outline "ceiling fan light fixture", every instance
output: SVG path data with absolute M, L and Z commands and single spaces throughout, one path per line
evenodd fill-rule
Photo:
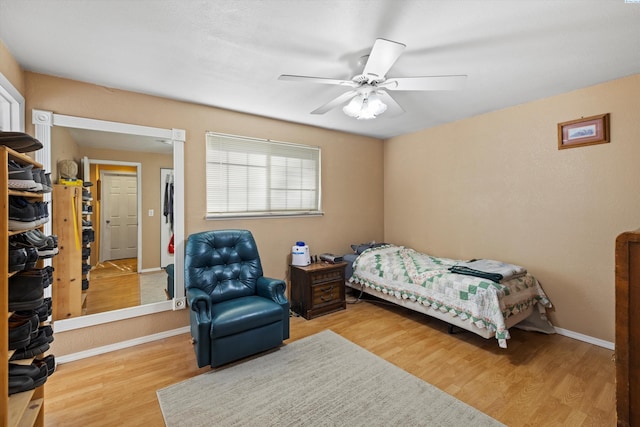
M 368 97 L 367 102 L 368 108 L 372 111 L 375 116 L 379 115 L 385 112 L 387 108 L 387 106 L 376 92 L 372 92 Z
M 466 75 L 447 75 L 404 77 L 386 77 L 391 69 L 406 47 L 405 44 L 385 39 L 377 38 L 369 54 L 362 57 L 359 64 L 362 68 L 362 73 L 354 76 L 349 80 L 343 80 L 321 77 L 314 77 L 298 75 L 280 75 L 279 80 L 297 81 L 342 86 L 346 86 L 350 89 L 311 112 L 311 114 L 324 114 L 333 109 L 342 106 L 345 114 L 351 117 L 359 119 L 373 119 L 388 110 L 385 101 L 389 106 L 390 113 L 394 116 L 405 111 L 387 91 L 419 91 L 452 90 L 461 89 L 467 77 Z
M 343 108 L 343 112 L 347 115 L 351 117 L 357 118 L 361 111 L 363 107 L 365 99 L 363 95 L 359 94 L 352 98 L 350 102 L 345 106 Z
M 379 115 L 386 111 L 387 107 L 376 93 L 372 92 L 367 97 L 361 94 L 356 96 L 343 108 L 343 112 L 347 115 L 355 118 L 359 120 L 368 120 L 376 118 Z

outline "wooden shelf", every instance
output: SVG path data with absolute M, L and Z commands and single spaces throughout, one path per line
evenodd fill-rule
M 82 293 L 82 247 L 81 243 L 82 235 L 81 211 L 82 187 L 57 184 L 53 186 L 53 197 L 55 201 L 53 205 L 53 233 L 58 236 L 59 253 L 53 258 L 53 266 L 55 270 L 55 282 L 52 288 L 53 300 L 52 315 L 54 321 L 64 319 L 81 316 L 83 304 Z
M 31 390 L 9 396 L 9 403 L 8 426 L 33 426 L 35 422 L 40 414 L 40 409 L 43 407 L 44 399 L 33 399 L 37 389 Z
M 14 189 L 9 189 L 8 191 L 8 195 L 13 196 L 19 196 L 29 198 L 38 198 L 42 197 L 42 194 L 33 192 L 16 190 Z
M 29 427 L 37 424 L 39 418 L 41 418 L 43 414 L 41 410 L 44 404 L 44 398 L 40 398 L 31 400 L 25 410 L 21 419 L 17 426 L 20 427 Z
M 32 390 L 8 396 L 9 385 L 8 376 L 8 363 L 4 363 L 0 372 L 0 426 L 44 426 L 44 386 Z M 9 259 L 7 250 L 9 237 L 23 233 L 30 230 L 8 231 L 8 218 L 9 196 L 15 196 L 43 200 L 43 195 L 38 193 L 8 189 L 5 185 L 0 187 L 0 243 L 5 249 L 0 252 L 0 275 L 2 279 L 0 286 L 0 312 L 5 311 L 7 315 L 0 315 L 0 331 L 8 331 L 11 313 L 8 308 L 9 292 L 9 279 L 17 272 L 8 272 Z M 8 179 L 8 162 L 12 160 L 22 165 L 32 165 L 37 168 L 42 168 L 42 165 L 26 155 L 15 151 L 5 146 L 0 146 L 0 175 L 6 183 Z M 15 350 L 8 350 L 8 338 L 3 338 L 0 342 L 0 357 L 6 357 L 7 361 L 15 354 Z M 15 361 L 15 363 L 30 363 L 30 361 Z

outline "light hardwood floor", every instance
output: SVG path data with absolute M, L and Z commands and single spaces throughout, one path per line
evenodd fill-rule
M 86 292 L 87 296 L 86 301 L 86 314 L 92 314 L 136 306 L 140 304 L 140 293 L 138 285 L 137 262 L 136 258 L 102 262 L 93 267 L 90 273 L 89 289 Z
M 86 292 L 86 314 L 95 314 L 130 307 L 134 307 L 144 303 L 144 297 L 141 292 L 141 274 L 137 273 L 137 258 L 129 258 L 102 262 L 93 267 L 90 274 L 89 288 Z M 164 273 L 158 276 L 157 289 L 164 289 L 166 285 L 166 277 Z M 154 302 L 163 301 L 166 297 L 161 290 L 160 293 L 154 292 Z
M 446 324 L 399 307 L 364 302 L 348 305 L 347 309 L 308 321 L 299 317 L 291 317 L 291 337 L 287 344 L 325 329 L 330 329 L 366 349 L 510 426 L 615 426 L 615 369 L 612 351 L 558 335 L 551 336 L 512 329 L 508 349 L 500 349 L 494 339 L 487 340 L 470 333 L 448 335 Z M 156 390 L 211 370 L 207 368 L 197 369 L 188 333 L 155 342 L 61 365 L 45 385 L 45 426 L 163 426 L 163 420 L 156 396 Z M 346 359 L 333 375 L 349 368 L 351 362 Z M 215 405 L 215 395 L 210 400 Z

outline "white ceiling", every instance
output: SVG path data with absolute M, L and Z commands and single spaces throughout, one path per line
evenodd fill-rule
M 173 154 L 173 145 L 171 141 L 163 140 L 154 137 L 93 130 L 70 128 L 68 131 L 71 138 L 80 146 L 92 148 L 104 148 L 119 151 L 150 152 L 165 154 Z
M 588 86 L 640 72 L 640 3 L 624 0 L 513 0 L 509 1 L 403 0 L 144 0 L 122 1 L 94 0 L 0 0 L 0 39 L 24 69 L 107 86 L 364 135 L 386 138 L 423 129 Z M 393 96 L 407 111 L 400 116 L 361 121 L 345 116 L 339 107 L 321 116 L 308 113 L 347 90 L 340 87 L 277 80 L 280 73 L 347 79 L 359 73 L 358 60 L 369 52 L 376 38 L 384 38 L 406 44 L 406 49 L 387 75 L 395 77 L 468 74 L 466 89 L 452 92 L 393 92 Z

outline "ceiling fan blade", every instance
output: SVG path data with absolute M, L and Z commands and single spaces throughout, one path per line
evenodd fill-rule
M 338 85 L 354 87 L 358 84 L 350 80 L 345 80 L 333 79 L 317 77 L 301 76 L 295 75 L 280 75 L 278 79 L 285 81 L 296 81 L 310 83 L 316 83 L 334 85 Z
M 375 42 L 363 71 L 362 75 L 370 76 L 374 79 L 383 79 L 404 50 L 406 45 L 388 40 L 378 38 Z
M 330 101 L 322 106 L 311 112 L 311 114 L 323 114 L 340 105 L 345 103 L 350 100 L 355 96 L 358 95 L 358 92 L 354 90 L 346 92 Z
M 391 78 L 380 84 L 378 86 L 389 90 L 404 91 L 418 90 L 416 91 L 447 90 L 457 90 L 462 89 L 465 85 L 467 77 L 466 75 L 454 75 L 450 76 L 433 76 L 417 77 L 395 78 Z
M 380 97 L 383 103 L 387 104 L 387 110 L 385 111 L 384 116 L 396 116 L 406 112 L 386 91 L 382 90 L 375 91 Z

